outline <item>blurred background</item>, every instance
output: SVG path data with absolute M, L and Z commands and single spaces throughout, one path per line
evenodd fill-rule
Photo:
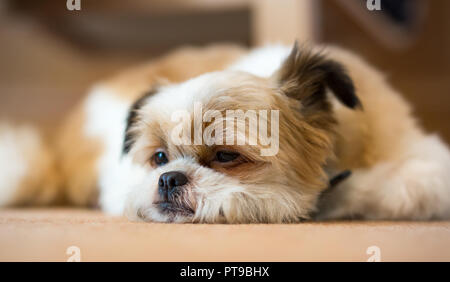
M 93 82 L 113 74 L 122 69 L 155 57 L 183 45 L 202 45 L 219 42 L 231 42 L 249 47 L 261 45 L 267 42 L 280 42 L 292 44 L 295 40 L 338 45 L 354 51 L 385 72 L 391 83 L 411 101 L 422 125 L 429 131 L 438 132 L 450 143 L 450 25 L 450 0 L 380 0 L 379 7 L 376 0 L 195 0 L 81 0 L 81 10 L 68 10 L 66 4 L 78 1 L 54 0 L 0 0 L 0 117 L 20 121 L 33 121 L 43 125 L 49 131 L 56 127 L 64 115 L 82 97 Z

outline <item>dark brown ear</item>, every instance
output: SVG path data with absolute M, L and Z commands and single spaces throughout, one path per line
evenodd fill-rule
M 350 108 L 354 108 L 361 107 L 361 103 L 355 93 L 355 88 L 352 81 L 341 64 L 327 58 L 322 54 L 313 52 L 306 48 L 299 48 L 296 42 L 290 54 L 276 74 L 276 79 L 280 90 L 289 97 L 299 100 L 305 107 L 324 108 L 329 108 L 326 99 L 326 88 L 330 89 L 341 103 Z
M 139 120 L 139 115 L 138 111 L 144 106 L 148 98 L 156 93 L 156 86 L 143 95 L 137 100 L 133 103 L 129 110 L 126 122 L 126 126 L 123 144 L 122 148 L 122 152 L 124 155 L 128 153 L 134 144 L 136 138 L 136 134 L 132 130 L 135 125 Z

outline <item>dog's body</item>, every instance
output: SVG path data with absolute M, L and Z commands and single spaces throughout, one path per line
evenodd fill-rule
M 380 73 L 352 54 L 336 48 L 327 48 L 324 56 L 316 50 L 309 51 L 281 46 L 269 46 L 249 52 L 234 46 L 214 46 L 201 49 L 182 49 L 151 63 L 96 85 L 80 106 L 70 115 L 53 142 L 48 144 L 39 139 L 38 134 L 31 128 L 0 128 L 0 149 L 9 157 L 1 159 L 0 205 L 68 203 L 85 206 L 98 204 L 107 212 L 119 214 L 125 211 L 130 218 L 159 221 L 194 222 L 293 222 L 312 217 L 320 219 L 354 218 L 375 219 L 450 219 L 450 152 L 438 137 L 425 135 L 412 117 L 409 105 L 389 86 Z M 258 156 L 248 144 L 238 147 L 211 150 L 231 160 L 209 160 L 210 146 L 174 146 L 167 137 L 173 128 L 170 114 L 179 109 L 191 110 L 194 101 L 200 101 L 209 109 L 220 111 L 231 108 L 280 110 L 279 153 L 271 157 Z M 168 199 L 163 174 L 176 171 L 188 176 L 179 186 L 185 187 L 178 198 Z M 344 170 L 352 170 L 351 176 L 323 194 L 329 179 Z M 161 147 L 167 162 L 151 167 L 146 164 Z M 229 150 L 246 158 L 229 168 L 223 164 L 235 161 Z

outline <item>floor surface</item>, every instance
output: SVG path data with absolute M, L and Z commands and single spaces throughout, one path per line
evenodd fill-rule
M 75 246 L 81 261 L 366 261 L 370 258 L 378 258 L 382 261 L 450 261 L 450 222 L 339 222 L 274 225 L 261 224 L 251 225 L 223 225 L 132 223 L 121 217 L 109 217 L 97 211 L 70 209 L 0 209 L 0 261 L 66 261 L 73 257 L 71 246 Z M 368 250 L 373 250 L 369 255 Z

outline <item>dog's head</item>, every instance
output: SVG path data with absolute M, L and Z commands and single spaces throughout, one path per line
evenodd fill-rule
M 180 84 L 159 87 L 136 102 L 130 111 L 123 152 L 136 162 L 148 168 L 148 174 L 142 182 L 133 189 L 128 200 L 126 212 L 129 217 L 152 221 L 173 222 L 218 222 L 241 223 L 270 222 L 295 222 L 306 218 L 314 210 L 318 196 L 327 185 L 328 178 L 323 169 L 325 164 L 333 155 L 333 149 L 335 121 L 330 102 L 331 94 L 347 107 L 354 108 L 359 105 L 352 82 L 340 64 L 327 58 L 321 54 L 298 48 L 296 44 L 291 53 L 279 69 L 270 78 L 261 78 L 248 73 L 229 70 L 205 74 Z

